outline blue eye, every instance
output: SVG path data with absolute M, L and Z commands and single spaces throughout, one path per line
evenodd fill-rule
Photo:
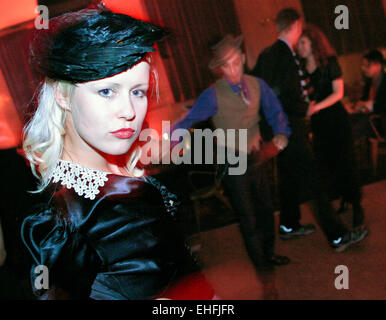
M 136 90 L 132 90 L 131 93 L 133 96 L 138 97 L 145 97 L 146 95 L 146 91 L 144 90 L 138 89 L 134 89 Z
M 99 90 L 98 93 L 103 97 L 108 98 L 112 96 L 114 92 L 112 89 L 101 89 L 103 90 Z

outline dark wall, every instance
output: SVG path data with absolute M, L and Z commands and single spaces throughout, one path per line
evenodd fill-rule
M 320 27 L 325 33 L 339 55 L 365 51 L 371 48 L 381 47 L 386 45 L 385 31 L 386 29 L 384 8 L 381 0 L 325 0 L 321 1 L 307 0 L 301 0 L 306 21 Z M 345 29 L 337 30 L 334 24 L 335 18 L 339 15 L 334 13 L 335 7 L 339 5 L 346 5 L 349 11 L 349 29 Z
M 240 34 L 241 30 L 238 19 L 233 0 L 148 0 L 144 0 L 151 21 L 166 28 L 170 31 L 170 36 L 164 41 L 159 43 L 160 52 L 165 64 L 173 93 L 176 101 L 182 101 L 197 97 L 201 92 L 213 82 L 214 77 L 208 68 L 208 64 L 211 57 L 210 45 L 224 36 L 229 33 L 236 35 Z

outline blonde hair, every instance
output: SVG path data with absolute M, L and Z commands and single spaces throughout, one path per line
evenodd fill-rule
M 62 156 L 65 132 L 66 110 L 58 105 L 55 96 L 55 88 L 58 86 L 63 95 L 67 97 L 71 100 L 76 85 L 65 81 L 55 81 L 47 78 L 40 90 L 38 98 L 38 106 L 33 116 L 24 128 L 23 143 L 23 147 L 26 157 L 30 163 L 32 172 L 39 180 L 38 189 L 32 192 L 37 193 L 43 191 L 50 183 L 53 172 Z M 139 177 L 143 175 L 144 171 L 135 167 L 138 162 L 141 155 L 141 149 L 136 146 L 129 155 L 126 167 L 128 174 L 135 177 Z

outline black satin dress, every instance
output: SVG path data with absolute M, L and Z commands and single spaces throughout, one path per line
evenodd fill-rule
M 184 241 L 178 232 L 174 215 L 177 208 L 176 198 L 153 178 L 133 178 L 109 174 L 108 179 L 104 186 L 99 188 L 100 193 L 92 200 L 79 195 L 72 189 L 68 189 L 59 183 L 52 184 L 49 190 L 53 196 L 47 207 L 39 213 L 25 219 L 22 229 L 22 238 L 35 260 L 35 264 L 31 270 L 32 288 L 38 274 L 34 272 L 35 265 L 44 265 L 48 267 L 51 292 L 65 292 L 66 298 L 73 299 L 119 300 L 136 299 L 150 299 L 161 296 L 163 291 L 184 275 L 197 270 L 196 266 Z M 43 290 L 34 290 L 37 295 L 48 294 Z M 55 293 L 49 297 L 56 299 Z

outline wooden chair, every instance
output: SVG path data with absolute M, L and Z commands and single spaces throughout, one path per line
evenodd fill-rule
M 193 252 L 200 250 L 200 242 L 201 222 L 200 224 L 202 204 L 204 200 L 209 199 L 213 197 L 221 201 L 228 209 L 232 210 L 232 208 L 228 198 L 224 194 L 224 190 L 222 184 L 222 171 L 220 172 L 214 164 L 214 171 L 207 171 L 193 170 L 188 172 L 188 180 L 193 190 L 190 194 L 189 197 L 193 204 L 194 212 L 196 223 L 196 231 L 195 240 L 192 241 L 196 243 L 192 247 Z M 204 179 L 208 179 L 209 183 L 205 186 L 197 187 L 193 180 L 194 180 L 194 177 Z

